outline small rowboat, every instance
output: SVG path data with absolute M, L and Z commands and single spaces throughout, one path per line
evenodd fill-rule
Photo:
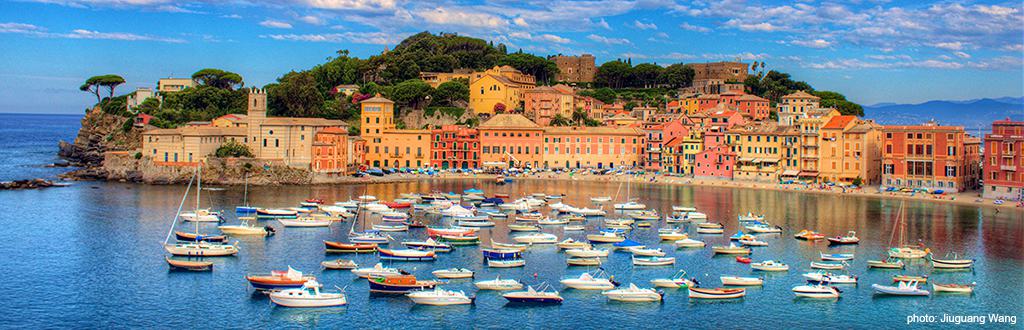
M 261 208 L 256 210 L 257 217 L 262 218 L 296 218 L 298 213 L 297 211 L 285 209 L 263 209 Z
M 721 229 L 724 229 L 724 226 L 720 223 L 708 222 L 704 222 L 706 223 L 700 223 L 698 224 L 698 228 Z
M 521 267 L 525 266 L 526 261 L 523 259 L 499 260 L 493 259 L 487 259 L 487 263 L 488 267 L 497 268 L 508 268 Z
M 194 241 L 217 242 L 226 242 L 226 236 L 222 235 L 215 235 L 217 236 L 210 235 L 206 235 L 176 231 L 175 230 L 175 235 L 178 241 Z
M 577 249 L 589 247 L 592 245 L 588 243 L 580 241 L 576 241 L 571 238 L 568 238 L 556 244 L 557 247 L 561 249 Z
M 490 260 L 505 260 L 522 259 L 522 250 L 518 249 L 485 248 L 481 249 L 483 258 Z
M 728 246 L 716 246 L 712 247 L 713 254 L 750 254 L 751 252 L 750 248 L 741 246 L 736 246 L 731 244 Z
M 392 225 L 390 224 L 376 224 L 372 225 L 372 229 L 384 232 L 397 232 L 408 231 L 409 227 L 403 223 L 402 223 Z
M 616 243 L 624 241 L 625 237 L 619 234 L 612 232 L 604 232 L 596 234 L 590 234 L 585 237 L 590 241 L 596 243 Z
M 443 279 L 455 279 L 474 278 L 474 272 L 468 269 L 462 268 L 450 268 L 448 269 L 442 269 L 433 271 L 432 273 L 435 277 Z
M 539 231 L 542 229 L 540 227 L 536 225 L 518 224 L 510 224 L 507 226 L 510 231 L 521 232 L 534 232 Z
M 678 240 L 673 243 L 679 248 L 703 248 L 706 244 L 702 241 L 686 238 L 687 239 Z
M 932 285 L 934 292 L 961 293 L 966 293 L 968 294 L 973 293 L 973 290 L 977 283 L 963 284 L 947 284 L 933 283 Z
M 537 221 L 538 226 L 539 225 L 561 225 L 568 224 L 570 220 L 563 218 L 554 218 L 556 219 L 547 218 L 545 219 L 542 219 Z
M 514 236 L 513 240 L 519 243 L 544 244 L 551 244 L 557 242 L 557 236 L 553 234 L 547 233 L 533 233 L 520 236 Z
M 954 254 L 951 259 L 937 259 L 932 256 L 931 261 L 933 268 L 940 269 L 964 269 L 973 267 L 974 259 L 958 259 L 956 255 Z M 948 254 L 946 257 L 950 257 Z
M 566 260 L 568 266 L 600 266 L 602 263 L 601 259 L 596 257 L 571 257 Z
M 302 217 L 295 219 L 289 219 L 281 218 L 277 219 L 283 226 L 288 227 L 326 227 L 330 225 L 332 221 L 328 219 L 321 219 Z
M 402 242 L 402 245 L 406 246 L 407 248 L 421 250 L 426 250 L 438 252 L 449 252 L 453 249 L 451 245 L 435 241 L 433 238 L 429 238 L 424 241 L 420 241 Z
M 165 257 L 167 264 L 173 269 L 182 269 L 192 271 L 211 271 L 213 267 L 213 263 L 209 261 L 192 261 L 172 259 L 168 257 Z
M 772 271 L 776 272 L 781 271 L 789 271 L 789 265 L 771 260 L 767 260 L 759 263 L 752 263 L 751 268 L 755 270 L 766 271 Z
M 737 262 L 746 264 L 750 264 L 752 261 L 753 260 L 749 257 L 743 256 L 738 256 L 735 258 Z
M 848 261 L 854 259 L 854 254 L 831 254 L 819 253 L 820 255 L 821 260 L 826 261 Z
M 698 228 L 696 232 L 699 234 L 720 234 L 724 233 L 724 229 L 720 228 Z
M 402 209 L 409 208 L 413 205 L 412 204 L 408 202 L 385 202 L 381 203 L 387 206 L 392 209 Z
M 328 241 L 323 241 L 327 252 L 330 253 L 369 253 L 377 251 L 378 245 L 374 243 L 348 243 Z
M 822 299 L 839 298 L 840 294 L 842 291 L 835 287 L 828 286 L 823 284 L 819 284 L 815 285 L 805 285 L 794 287 L 792 290 L 797 297 Z
M 694 299 L 731 299 L 744 297 L 746 292 L 745 289 L 739 288 L 732 289 L 728 288 L 713 288 L 713 289 L 689 287 L 688 289 L 689 293 L 689 298 Z
M 524 214 L 520 214 L 516 216 L 515 215 L 515 220 L 518 221 L 531 222 L 535 222 L 541 220 L 545 218 L 542 214 L 536 213 L 528 213 Z
M 888 258 L 884 260 L 868 260 L 867 263 L 869 268 L 895 269 L 904 269 L 905 265 L 902 260 L 894 258 Z
M 457 246 L 475 245 L 479 244 L 479 236 L 458 236 L 440 235 L 439 241 L 452 245 Z
M 568 225 L 563 228 L 564 231 L 584 231 L 585 229 L 585 227 L 581 225 Z
M 667 254 L 662 250 L 660 248 L 652 249 L 645 248 L 641 246 L 642 247 L 636 247 L 626 248 L 629 252 L 636 256 L 643 256 L 662 257 Z
M 811 262 L 809 266 L 813 269 L 836 270 L 841 270 L 845 268 L 845 264 L 841 263 L 827 263 Z
M 771 226 L 763 224 L 757 224 L 744 227 L 749 231 L 753 233 L 759 234 L 774 233 L 781 233 L 783 229 L 779 226 Z
M 928 275 L 922 276 L 900 275 L 894 275 L 893 278 L 893 282 L 908 282 L 915 281 L 921 284 L 925 284 L 927 281 Z
M 275 305 L 294 308 L 317 308 L 341 306 L 347 304 L 346 295 L 342 292 L 326 292 L 320 291 L 320 284 L 313 279 L 303 284 L 301 288 L 288 289 L 270 293 L 270 299 Z
M 860 239 L 856 236 L 856 231 L 849 231 L 846 236 L 828 237 L 829 245 L 841 245 L 858 244 Z
M 917 282 L 913 281 L 909 282 L 900 282 L 895 286 L 888 286 L 877 284 L 872 284 L 872 288 L 874 289 L 875 293 L 882 294 L 906 296 L 927 296 L 930 294 L 927 290 L 919 289 Z
M 343 259 L 337 259 L 335 260 L 324 261 L 320 263 L 325 269 L 340 270 L 347 270 L 354 269 L 358 267 L 357 263 L 351 260 Z
M 632 261 L 633 265 L 640 266 L 665 266 L 672 265 L 676 262 L 674 257 L 639 257 L 633 256 Z
M 430 280 L 418 280 L 415 276 L 406 274 L 371 274 L 368 278 L 369 287 L 371 293 L 400 294 L 405 294 L 417 290 L 422 290 L 433 289 L 437 284 L 442 284 L 442 282 Z
M 666 241 L 676 241 L 686 239 L 688 238 L 688 234 L 677 228 L 670 229 L 663 229 L 659 230 L 659 234 L 658 235 L 661 240 Z
M 814 231 L 808 230 L 802 230 L 793 236 L 797 239 L 812 241 L 823 239 L 825 238 L 825 235 Z
M 585 258 L 600 257 L 606 257 L 610 254 L 608 249 L 597 249 L 590 247 L 583 247 L 585 248 L 569 249 L 565 250 L 565 254 L 571 257 L 581 257 Z
M 507 243 L 497 242 L 492 239 L 491 242 L 491 246 L 495 248 L 506 250 L 514 250 L 518 252 L 525 251 L 531 244 L 515 243 Z
M 757 240 L 756 238 L 752 239 L 743 239 L 739 240 L 739 243 L 745 246 L 768 246 L 768 243 L 764 241 Z
M 381 260 L 417 261 L 432 261 L 436 260 L 436 255 L 434 251 L 423 251 L 414 249 L 394 250 L 390 249 L 378 248 Z
M 720 279 L 723 285 L 732 286 L 759 286 L 763 285 L 763 279 L 756 277 L 749 277 L 727 276 L 721 276 Z
M 447 228 L 427 227 L 427 235 L 432 237 L 441 236 L 475 236 L 478 230 L 474 228 Z

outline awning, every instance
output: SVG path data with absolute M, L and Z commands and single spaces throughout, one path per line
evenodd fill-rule
M 789 176 L 793 177 L 798 176 L 800 172 L 797 170 L 785 170 L 782 172 L 782 176 Z
M 762 159 L 758 158 L 756 158 L 751 161 L 754 163 L 761 163 L 762 161 Z
M 746 157 L 740 157 L 739 159 L 738 157 L 738 162 L 753 162 L 754 160 L 754 158 Z
M 818 176 L 818 172 L 816 171 L 802 171 L 797 175 L 800 177 L 814 177 Z
M 770 163 L 778 163 L 779 161 L 779 159 L 777 158 L 763 158 L 762 157 L 761 162 Z

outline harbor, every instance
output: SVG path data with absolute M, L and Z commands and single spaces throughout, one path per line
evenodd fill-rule
M 211 262 L 212 271 L 199 272 L 170 269 L 162 243 L 181 204 L 184 213 L 195 212 L 195 185 L 183 205 L 186 187 L 83 182 L 62 189 L 6 193 L 13 211 L 3 216 L 13 237 L 0 245 L 9 258 L 11 272 L 34 274 L 12 279 L 18 287 L 42 288 L 43 283 L 62 283 L 66 288 L 44 298 L 32 300 L 1 298 L 14 311 L 5 316 L 42 326 L 73 326 L 85 320 L 116 319 L 131 327 L 191 326 L 197 318 L 218 327 L 452 327 L 456 328 L 518 326 L 533 328 L 582 325 L 655 327 L 669 319 L 695 319 L 699 328 L 741 327 L 752 322 L 790 326 L 846 324 L 854 328 L 880 327 L 903 322 L 910 314 L 1019 314 L 1021 303 L 1005 296 L 1023 290 L 1019 276 L 1024 248 L 1019 210 L 908 200 L 704 186 L 623 184 L 616 182 L 521 180 L 498 186 L 494 180 L 422 179 L 410 182 L 367 185 L 252 187 L 206 187 L 201 190 L 201 208 L 220 213 L 224 222 L 175 222 L 176 231 L 219 235 L 218 226 L 241 224 L 234 209 L 241 205 L 283 210 L 317 201 L 324 207 L 372 196 L 384 204 L 412 193 L 453 197 L 468 191 L 490 197 L 501 195 L 507 204 L 527 196 L 552 197 L 535 210 L 549 219 L 562 218 L 550 207 L 558 203 L 579 208 L 596 208 L 591 198 L 612 197 L 602 208 L 608 215 L 540 226 L 540 232 L 515 232 L 508 229 L 517 217 L 490 220 L 494 227 L 477 227 L 477 245 L 454 245 L 451 252 L 437 253 L 433 261 L 383 260 L 380 253 L 328 254 L 324 241 L 349 242 L 353 235 L 386 223 L 380 215 L 332 222 L 326 227 L 287 227 L 275 219 L 257 219 L 253 225 L 275 228 L 273 236 L 227 236 L 238 251 L 234 256 L 196 259 Z M 644 204 L 643 210 L 658 211 L 657 220 L 637 220 L 623 231 L 628 240 L 645 246 L 628 252 L 609 244 L 594 244 L 594 248 L 612 250 L 597 266 L 568 266 L 566 251 L 555 244 L 532 244 L 521 251 L 522 267 L 490 267 L 480 251 L 495 244 L 516 244 L 516 237 L 538 233 L 587 243 L 588 236 L 617 225 L 631 210 L 614 210 L 629 199 Z M 291 308 L 274 305 L 268 295 L 251 287 L 246 276 L 290 269 L 315 277 L 323 292 L 344 291 L 345 306 L 327 308 Z M 367 281 L 348 270 L 325 269 L 322 261 L 351 260 L 361 268 L 376 265 L 404 270 L 420 281 L 444 281 L 417 298 L 422 301 L 461 291 L 473 303 L 437 307 L 417 304 L 408 296 L 371 293 Z M 904 259 L 904 269 L 869 268 L 869 262 L 885 258 L 897 228 L 902 228 L 908 245 L 924 244 L 936 259 L 952 253 L 974 261 L 968 270 L 944 270 L 932 265 L 928 258 Z M 729 246 L 737 231 L 750 232 L 739 221 L 749 214 L 782 229 L 781 233 L 753 234 L 768 246 L 750 246 L 752 264 L 738 262 L 735 255 L 713 253 L 713 247 Z M 846 264 L 845 270 L 827 270 L 837 275 L 855 276 L 857 285 L 832 283 L 842 292 L 839 299 L 798 298 L 795 287 L 813 287 L 804 276 L 819 271 L 810 264 Z M 542 292 L 558 291 L 561 304 L 511 304 L 502 291 L 479 290 L 475 282 L 509 278 Z M 390 232 L 385 246 L 402 258 L 403 242 L 427 241 L 428 231 L 455 226 L 455 220 L 410 207 L 411 219 L 429 227 Z M 878 293 L 873 284 L 897 288 L 896 275 L 929 282 L 918 287 L 933 292 L 932 283 L 975 283 L 972 294 L 931 293 L 926 297 L 902 297 Z M 681 270 L 701 288 L 744 288 L 742 299 L 694 299 L 686 288 L 655 287 L 652 280 L 675 278 Z M 706 223 L 722 223 L 721 234 L 697 234 L 697 223 L 668 223 L 666 218 L 679 206 L 693 208 L 707 215 Z M 568 288 L 559 281 L 597 272 L 620 284 L 614 294 Z M 807 233 L 808 240 L 793 237 L 805 230 L 829 238 L 855 232 L 860 244 L 834 244 Z M 707 245 L 701 248 L 681 248 L 661 235 L 684 234 Z M 761 280 L 756 286 L 722 286 L 725 277 Z M 472 271 L 472 278 L 438 278 L 436 270 Z M 647 266 L 641 262 L 674 257 L 671 265 Z M 40 249 L 45 242 L 60 242 L 58 249 Z M 31 221 L 13 214 L 45 214 Z M 117 290 L 94 290 L 96 285 L 113 286 Z M 788 265 L 788 271 L 773 271 L 778 264 Z M 627 299 L 661 302 L 621 302 L 612 299 Z M 853 260 L 829 261 L 850 254 Z M 583 226 L 583 231 L 567 230 L 572 225 Z M 752 269 L 755 263 L 769 271 Z M 473 201 L 461 203 L 472 210 Z M 678 233 L 661 231 L 678 227 Z

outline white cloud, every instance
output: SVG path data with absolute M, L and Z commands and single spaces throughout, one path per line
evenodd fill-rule
M 790 43 L 799 46 L 807 47 L 812 48 L 826 48 L 832 46 L 833 42 L 822 39 L 807 40 L 799 39 L 797 40 L 790 41 Z
M 427 22 L 433 24 L 450 26 L 452 25 L 493 29 L 503 27 L 507 25 L 507 21 L 497 16 L 489 14 L 472 11 L 467 11 L 459 9 L 451 9 L 440 7 L 429 10 L 412 13 L 416 16 L 421 18 Z
M 642 30 L 649 30 L 647 29 L 655 30 L 659 27 L 654 23 L 645 23 L 641 22 L 638 20 L 634 20 L 633 25 L 635 27 Z
M 353 32 L 346 32 L 342 33 L 316 34 L 283 34 L 261 35 L 260 38 L 267 38 L 275 40 L 290 41 L 317 42 L 338 43 L 345 42 L 361 44 L 374 44 L 381 45 L 396 44 L 403 39 L 407 35 L 392 35 L 382 32 L 363 32 L 359 33 Z
M 326 23 L 324 19 L 318 16 L 311 15 L 308 15 L 299 17 L 297 19 L 308 24 L 315 25 L 323 25 Z
M 1001 50 L 1008 51 L 1019 52 L 1024 51 L 1024 44 L 1010 44 L 1004 46 L 1000 48 Z
M 159 11 L 175 13 L 201 14 L 202 12 L 197 11 L 182 7 L 173 5 L 161 5 L 156 8 Z
M 754 54 L 750 52 L 744 52 L 746 53 L 728 54 L 722 54 L 708 53 L 702 54 L 701 58 L 712 60 L 736 60 L 745 61 L 760 60 L 764 59 L 771 58 L 771 56 L 764 53 Z
M 960 58 L 964 59 L 968 59 L 971 58 L 971 55 L 961 51 L 956 51 L 958 52 L 954 52 L 953 54 Z
M 45 28 L 30 24 L 11 22 L 6 23 L 0 23 L 0 33 L 17 34 L 43 38 L 82 39 L 109 40 L 130 41 L 149 41 L 173 43 L 184 43 L 186 40 L 122 32 L 102 32 L 93 30 L 81 29 L 75 29 L 68 33 L 63 33 L 49 32 Z
M 609 38 L 595 34 L 591 34 L 586 37 L 593 41 L 601 43 L 608 45 L 622 45 L 631 44 L 630 40 L 622 38 Z
M 701 26 L 692 25 L 686 22 L 683 22 L 678 26 L 684 30 L 698 32 L 703 33 L 707 33 L 711 31 L 711 29 Z
M 996 5 L 987 6 L 983 5 L 978 5 L 973 8 L 982 13 L 995 16 L 1005 16 L 1013 14 L 1018 12 L 1018 9 L 1007 7 L 1000 6 Z
M 259 25 L 270 28 L 289 29 L 293 28 L 291 27 L 293 26 L 289 23 L 275 20 L 267 19 L 259 23 Z
M 391 10 L 397 7 L 397 0 L 299 0 L 298 2 L 304 3 L 314 8 L 338 10 L 372 11 L 378 11 Z
M 524 18 L 520 17 L 518 17 L 514 19 L 513 22 L 516 26 L 525 27 L 529 27 L 529 25 Z
M 512 32 L 507 35 L 511 38 L 533 41 L 563 44 L 572 42 L 571 40 L 566 38 L 551 34 L 544 34 L 534 35 L 528 32 Z
M 949 50 L 959 50 L 963 49 L 964 45 L 962 42 L 956 41 L 958 42 L 940 42 L 932 44 L 933 47 Z
M 599 27 L 601 27 L 607 30 L 611 30 L 611 28 L 609 24 L 602 18 L 598 21 L 593 23 L 595 25 Z
M 762 31 L 767 32 L 776 31 L 780 29 L 780 28 L 772 24 L 767 22 L 755 23 L 744 23 L 740 21 L 736 20 L 731 20 L 726 22 L 726 25 L 738 28 L 744 31 Z
M 235 19 L 241 19 L 242 17 L 241 15 L 235 14 L 225 14 L 227 15 L 223 15 L 219 16 L 222 18 Z

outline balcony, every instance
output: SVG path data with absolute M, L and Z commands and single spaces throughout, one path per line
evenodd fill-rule
M 1016 171 L 1016 166 L 1010 165 L 1001 165 L 1000 168 L 1000 170 L 1005 171 Z
M 1007 158 L 1013 158 L 1015 155 L 1016 154 L 1012 151 L 1005 151 L 1005 149 L 1002 153 L 1002 157 Z

